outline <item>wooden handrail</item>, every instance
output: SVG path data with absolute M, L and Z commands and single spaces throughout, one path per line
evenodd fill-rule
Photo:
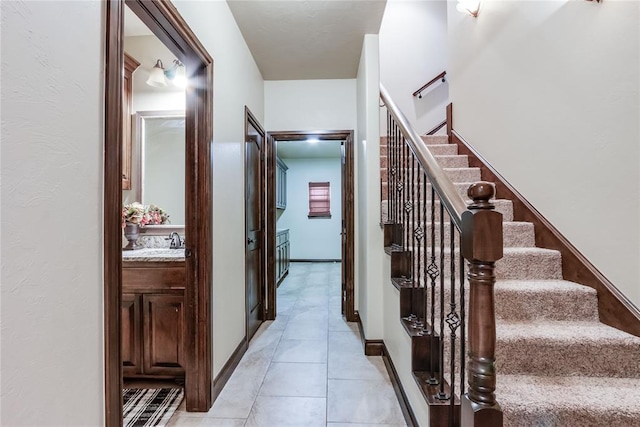
M 426 133 L 424 134 L 428 136 L 433 135 L 442 128 L 447 125 L 447 121 L 445 120 L 444 120 L 429 131 Z
M 422 94 L 420 93 L 439 80 L 442 79 L 443 83 L 445 81 L 446 71 L 443 71 L 443 72 L 439 74 L 427 83 L 417 90 L 412 94 L 414 97 Z
M 380 95 L 389 112 L 394 118 L 401 130 L 407 139 L 407 143 L 409 147 L 415 155 L 419 163 L 429 178 L 458 229 L 462 229 L 462 215 L 467 209 L 467 205 L 456 189 L 453 183 L 446 175 L 419 135 L 411 125 L 406 117 L 395 103 L 390 97 L 386 89 L 381 82 L 380 87 Z

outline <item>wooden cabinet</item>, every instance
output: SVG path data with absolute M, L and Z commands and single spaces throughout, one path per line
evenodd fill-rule
M 286 164 L 278 157 L 276 157 L 276 209 L 286 209 L 287 201 L 287 172 L 288 168 Z
M 279 230 L 276 235 L 276 283 L 279 284 L 288 273 L 290 261 L 290 251 L 289 230 Z
M 131 190 L 132 174 L 132 109 L 133 73 L 141 64 L 132 57 L 125 53 L 124 58 L 123 83 L 123 122 L 122 129 L 123 133 L 122 138 L 122 189 L 127 190 Z
M 123 285 L 121 334 L 123 369 L 124 377 L 147 377 L 170 378 L 183 377 L 185 372 L 185 339 L 184 286 L 185 282 L 184 271 L 184 262 L 124 262 L 123 267 Z

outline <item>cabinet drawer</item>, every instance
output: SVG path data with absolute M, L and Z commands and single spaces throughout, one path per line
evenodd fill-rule
M 185 270 L 184 263 L 157 263 L 147 262 L 145 263 L 128 263 L 126 264 L 134 264 L 125 266 L 122 271 L 122 277 L 123 291 L 128 292 L 155 292 L 165 290 L 179 290 L 185 288 Z

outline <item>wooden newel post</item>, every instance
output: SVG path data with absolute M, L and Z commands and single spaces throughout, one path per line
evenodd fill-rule
M 479 182 L 471 185 L 468 190 L 468 195 L 474 201 L 462 215 L 462 254 L 469 263 L 468 278 L 470 288 L 468 326 L 468 358 L 467 367 L 468 389 L 461 399 L 461 423 L 462 427 L 481 426 L 494 427 L 503 425 L 502 411 L 495 398 L 496 381 L 495 362 L 496 326 L 494 300 L 495 262 L 503 257 L 502 214 L 495 211 L 490 201 L 496 193 L 492 184 L 485 182 Z

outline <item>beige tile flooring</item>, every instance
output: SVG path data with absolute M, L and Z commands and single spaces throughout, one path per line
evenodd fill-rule
M 250 343 L 248 350 L 209 412 L 205 413 L 186 413 L 182 405 L 171 420 L 168 426 L 243 426 L 247 427 L 312 426 L 406 426 L 405 422 L 382 358 L 365 356 L 357 325 L 345 322 L 340 313 L 341 264 L 337 263 L 292 263 L 289 275 L 277 290 L 277 320 L 263 323 Z

